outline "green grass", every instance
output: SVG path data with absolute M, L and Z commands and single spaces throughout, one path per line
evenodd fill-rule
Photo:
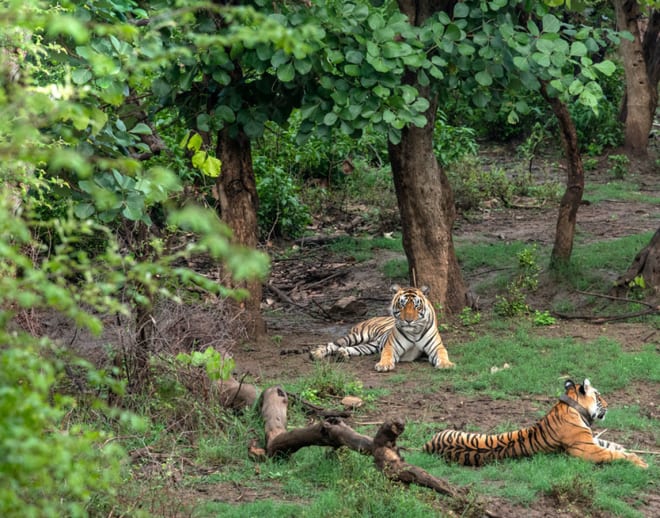
M 354 257 L 359 262 L 367 260 L 373 257 L 374 250 L 390 250 L 399 252 L 403 252 L 403 248 L 400 234 L 393 234 L 392 238 L 380 237 L 366 237 L 362 238 L 348 237 L 342 237 L 333 241 L 328 245 L 328 249 L 335 254 L 344 255 L 348 254 Z
M 585 190 L 583 198 L 593 203 L 597 203 L 605 200 L 632 201 L 643 203 L 660 204 L 660 198 L 642 193 L 639 185 L 635 182 L 623 180 L 613 180 L 604 184 L 589 184 L 585 186 Z

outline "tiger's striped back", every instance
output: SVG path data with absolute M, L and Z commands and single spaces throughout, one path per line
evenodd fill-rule
M 487 462 L 506 458 L 523 457 L 542 452 L 554 452 L 565 451 L 572 455 L 594 462 L 608 462 L 619 459 L 625 459 L 641 467 L 647 467 L 646 463 L 634 453 L 629 453 L 620 445 L 593 437 L 590 425 L 595 418 L 603 419 L 607 411 L 607 403 L 586 378 L 581 386 L 569 380 L 565 385 L 565 393 L 546 415 L 533 426 L 503 434 L 487 434 L 469 433 L 453 430 L 445 430 L 438 433 L 424 445 L 424 451 L 440 455 L 449 461 L 471 466 L 480 466 Z

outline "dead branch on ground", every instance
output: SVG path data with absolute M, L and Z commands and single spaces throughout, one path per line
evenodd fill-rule
M 419 467 L 406 463 L 400 455 L 396 443 L 397 438 L 403 433 L 405 426 L 402 420 L 398 418 L 387 421 L 381 425 L 373 439 L 354 430 L 340 419 L 335 417 L 329 418 L 306 427 L 287 431 L 287 419 L 288 397 L 286 393 L 281 387 L 275 386 L 264 391 L 261 410 L 265 426 L 265 437 L 266 447 L 263 451 L 268 457 L 287 456 L 306 446 L 329 446 L 335 448 L 346 447 L 363 454 L 369 454 L 373 456 L 377 467 L 391 480 L 407 484 L 415 484 L 430 488 L 439 493 L 461 501 L 465 498 L 466 493 L 464 489 L 454 487 L 444 480 L 435 477 Z M 250 452 L 255 453 L 253 443 Z

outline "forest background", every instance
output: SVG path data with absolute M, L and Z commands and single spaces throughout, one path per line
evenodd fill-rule
M 613 427 L 647 451 L 657 447 L 657 293 L 657 126 L 660 16 L 656 2 L 402 2 L 331 2 L 231 5 L 209 2 L 7 2 L 2 5 L 0 153 L 2 157 L 0 330 L 2 337 L 0 371 L 2 515 L 225 514 L 229 508 L 204 508 L 199 494 L 214 488 L 209 502 L 240 500 L 251 483 L 281 512 L 321 514 L 348 491 L 357 514 L 387 512 L 483 513 L 484 506 L 505 515 L 527 506 L 575 512 L 652 515 L 659 505 L 654 477 L 621 467 L 588 478 L 581 464 L 520 464 L 536 473 L 561 470 L 538 487 L 525 486 L 518 495 L 485 491 L 492 500 L 455 501 L 394 488 L 366 463 L 340 453 L 338 459 L 305 456 L 289 469 L 269 459 L 262 477 L 243 452 L 250 428 L 261 426 L 255 409 L 237 417 L 225 410 L 217 381 L 239 379 L 256 384 L 282 383 L 305 399 L 329 406 L 337 395 L 358 395 L 369 403 L 360 421 L 366 430 L 396 401 L 416 425 L 409 433 L 419 440 L 432 431 L 434 404 L 452 409 L 452 395 L 469 406 L 486 397 L 481 407 L 441 416 L 463 426 L 518 427 L 544 408 L 533 406 L 490 426 L 483 417 L 505 398 L 551 396 L 559 385 L 556 374 L 535 372 L 533 355 L 511 370 L 505 357 L 521 358 L 521 343 L 554 348 L 551 364 L 576 355 L 575 335 L 586 341 L 576 368 L 555 367 L 555 372 L 595 377 L 594 385 L 616 391 L 633 382 L 643 382 Z M 428 284 L 442 323 L 466 369 L 439 381 L 420 363 L 404 378 L 374 378 L 370 360 L 346 367 L 315 366 L 296 353 L 335 337 L 347 323 L 384 310 L 389 282 Z M 614 329 L 592 343 L 594 332 L 561 327 L 554 337 L 529 336 L 578 315 L 600 320 L 607 296 L 622 299 L 615 319 L 634 323 L 622 345 Z M 605 230 L 573 242 L 587 202 L 608 215 Z M 471 242 L 462 239 L 469 228 L 513 246 Z M 515 371 L 507 382 L 476 374 L 492 368 Z M 325 491 L 313 498 L 315 483 L 308 466 L 320 466 Z M 486 366 L 473 364 L 471 348 L 494 351 Z M 459 485 L 475 484 L 459 473 L 435 466 Z M 618 476 L 629 482 L 628 492 L 610 496 Z M 487 270 L 503 273 L 480 283 L 465 282 Z M 414 400 L 422 385 L 436 394 L 432 401 Z M 607 364 L 632 365 L 616 375 L 602 366 L 604 351 Z M 391 495 L 383 501 L 365 495 L 374 486 Z M 534 220 L 529 235 L 508 233 Z M 266 508 L 240 507 L 239 515 L 262 513 Z M 475 476 L 479 485 L 494 475 L 486 470 Z M 274 504 L 272 496 L 283 492 L 290 501 Z M 510 476 L 529 479 L 510 464 Z M 371 277 L 353 277 L 365 267 Z

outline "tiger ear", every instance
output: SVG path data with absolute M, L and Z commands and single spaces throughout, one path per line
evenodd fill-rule
M 420 287 L 420 291 L 425 295 L 428 295 L 430 288 L 428 286 L 424 285 Z
M 589 379 L 585 378 L 581 387 L 580 388 L 580 393 L 585 394 L 586 394 L 587 390 L 591 387 L 591 383 L 590 383 Z
M 574 388 L 575 386 L 574 382 L 571 380 L 567 380 L 564 385 L 565 389 L 565 390 L 569 390 L 570 388 Z
M 399 284 L 394 284 L 390 286 L 390 291 L 394 292 L 398 292 L 401 288 Z

